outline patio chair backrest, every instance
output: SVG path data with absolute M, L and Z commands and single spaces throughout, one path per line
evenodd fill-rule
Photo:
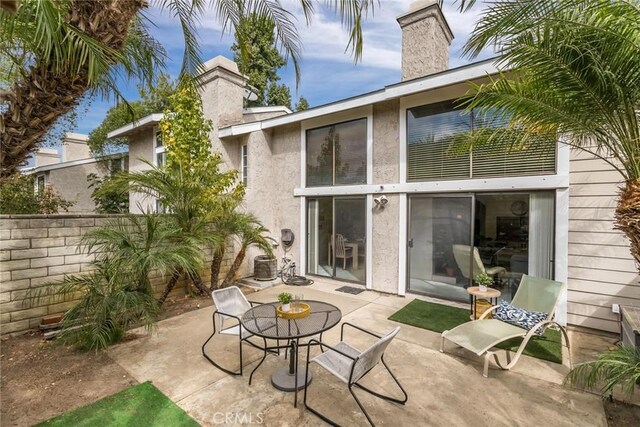
M 382 337 L 367 349 L 361 352 L 356 361 L 354 361 L 353 372 L 351 379 L 352 384 L 356 382 L 364 376 L 368 372 L 379 363 L 387 347 L 400 330 L 400 327 L 397 327 Z
M 250 309 L 250 304 L 240 289 L 236 286 L 229 287 L 213 291 L 211 295 L 212 295 L 213 302 L 217 310 L 221 312 L 237 316 L 242 316 L 246 311 Z M 222 328 L 224 328 L 224 321 L 227 316 L 220 315 L 219 320 Z
M 344 239 L 343 235 L 339 234 L 335 235 L 336 239 L 336 243 L 335 247 L 336 257 L 343 258 L 345 257 L 345 252 L 346 252 L 345 248 Z
M 473 279 L 480 273 L 485 273 L 485 268 L 483 264 L 477 247 L 473 247 L 466 245 L 454 244 L 452 249 L 453 249 L 454 258 L 464 278 Z M 473 271 L 470 271 L 472 259 L 473 261 Z
M 517 291 L 512 301 L 512 305 L 530 311 L 534 311 L 548 313 L 548 319 L 552 318 L 554 314 L 561 296 L 565 288 L 563 283 L 546 279 L 525 275 L 524 274 Z

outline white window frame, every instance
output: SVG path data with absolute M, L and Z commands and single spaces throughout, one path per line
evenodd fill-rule
M 241 151 L 240 155 L 241 161 L 241 180 L 245 187 L 249 186 L 248 185 L 248 144 L 241 144 Z
M 160 131 L 158 127 L 157 126 L 153 128 L 153 165 L 155 166 L 159 166 L 159 164 L 157 160 L 158 156 L 158 154 L 162 154 L 163 156 L 164 161 L 166 162 L 166 146 L 163 144 L 159 146 L 157 146 L 158 138 L 157 139 L 158 134 Z

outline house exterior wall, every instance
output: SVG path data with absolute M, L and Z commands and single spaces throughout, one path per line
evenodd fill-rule
M 622 177 L 611 165 L 586 153 L 575 151 L 571 154 L 570 169 L 569 214 L 568 323 L 581 326 L 614 332 L 619 332 L 618 315 L 612 312 L 612 304 L 640 306 L 640 279 L 637 268 L 629 250 L 629 242 L 622 232 L 614 229 L 614 215 L 619 187 L 623 181 Z
M 90 174 L 102 175 L 105 173 L 96 162 L 77 165 L 47 171 L 46 184 L 51 186 L 57 192 L 66 200 L 75 202 L 75 204 L 69 208 L 68 213 L 87 213 L 95 211 L 95 203 L 91 197 L 92 189 L 88 189 L 89 183 L 86 178 Z
M 142 130 L 133 137 L 129 138 L 129 172 L 139 172 L 150 169 L 142 160 L 153 162 L 155 158 L 154 141 L 154 131 L 152 127 Z M 155 203 L 147 197 L 139 193 L 130 192 L 129 197 L 130 213 L 142 213 L 146 211 L 155 209 Z

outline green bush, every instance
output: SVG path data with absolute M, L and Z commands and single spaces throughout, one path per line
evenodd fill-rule
M 61 210 L 67 211 L 72 206 L 76 203 L 64 199 L 50 187 L 46 187 L 39 191 L 35 190 L 34 175 L 15 175 L 0 181 L 0 214 L 53 214 L 57 213 Z

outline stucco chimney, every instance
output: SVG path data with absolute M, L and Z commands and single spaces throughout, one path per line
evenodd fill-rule
M 83 134 L 73 133 L 66 133 L 62 143 L 62 162 L 67 162 L 71 161 L 91 158 L 91 153 L 87 144 L 88 136 Z
M 243 100 L 247 78 L 239 72 L 237 64 L 229 59 L 222 56 L 218 56 L 203 64 L 203 70 L 197 78 L 200 84 L 204 115 L 213 120 L 214 128 L 218 128 L 241 123 L 243 119 Z
M 58 152 L 56 149 L 46 148 L 40 148 L 35 154 L 35 167 L 43 166 L 47 165 L 56 164 L 60 162 L 60 157 Z
M 408 80 L 443 71 L 448 68 L 449 50 L 453 35 L 445 18 L 438 0 L 419 0 L 412 3 L 407 12 L 396 18 L 402 30 L 402 81 Z

